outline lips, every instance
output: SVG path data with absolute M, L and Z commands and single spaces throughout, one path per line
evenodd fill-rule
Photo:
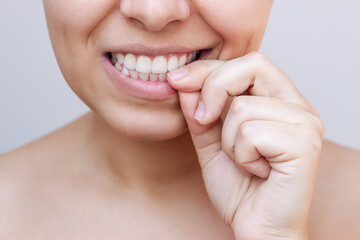
M 149 100 L 164 100 L 178 96 L 177 95 L 177 90 L 171 87 L 169 83 L 166 81 L 167 73 L 199 59 L 205 58 L 211 50 L 208 49 L 183 52 L 177 52 L 159 55 L 147 55 L 143 53 L 128 52 L 122 51 L 116 52 L 118 51 L 107 52 L 104 57 L 102 62 L 105 69 L 114 88 L 123 93 L 134 97 Z

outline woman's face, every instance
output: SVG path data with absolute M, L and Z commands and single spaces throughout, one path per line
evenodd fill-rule
M 44 4 L 50 36 L 59 65 L 66 80 L 73 90 L 94 112 L 117 132 L 136 139 L 157 141 L 174 138 L 184 133 L 187 129 L 176 92 L 163 80 L 166 71 L 177 68 L 191 59 L 191 53 L 202 49 L 202 59 L 230 59 L 242 56 L 249 52 L 258 50 L 263 37 L 273 0 L 114 0 L 91 1 L 87 0 L 44 0 Z M 147 86 L 142 82 L 134 82 L 137 75 L 148 79 Z M 113 55 L 115 66 L 110 59 Z M 149 89 L 143 89 L 150 85 Z

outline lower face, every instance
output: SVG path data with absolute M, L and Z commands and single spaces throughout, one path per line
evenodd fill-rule
M 51 40 L 59 66 L 66 80 L 75 93 L 91 108 L 98 118 L 107 123 L 115 132 L 134 139 L 150 141 L 164 141 L 178 137 L 187 131 L 187 126 L 181 110 L 177 93 L 166 81 L 166 73 L 198 59 L 216 59 L 227 60 L 242 56 L 251 51 L 257 51 L 261 43 L 273 0 L 227 0 L 225 5 L 223 0 L 213 0 L 210 5 L 207 0 L 120 0 L 90 1 L 84 0 L 71 1 L 43 0 Z

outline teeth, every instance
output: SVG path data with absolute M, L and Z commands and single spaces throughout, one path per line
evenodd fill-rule
M 167 71 L 167 61 L 165 57 L 163 56 L 158 56 L 156 57 L 155 57 L 152 63 L 152 73 L 166 73 Z
M 171 56 L 168 62 L 168 71 L 172 71 L 179 68 L 178 65 L 178 58 L 175 56 Z
M 126 55 L 124 59 L 124 64 L 126 68 L 130 70 L 134 70 L 136 65 L 136 59 L 134 55 L 130 53 L 126 54 Z
M 139 76 L 140 80 L 144 81 L 148 81 L 149 75 L 149 73 L 139 73 Z
M 194 61 L 196 56 L 196 52 L 193 52 L 192 55 L 192 60 L 190 61 Z
M 186 63 L 186 54 L 185 54 L 181 56 L 179 60 L 178 65 L 179 68 L 185 65 Z
M 120 53 L 116 54 L 117 61 L 121 64 L 125 63 L 124 62 L 124 55 Z
M 130 77 L 134 79 L 138 79 L 138 75 L 139 73 L 138 72 L 133 70 L 129 70 L 130 73 Z
M 152 63 L 150 58 L 146 56 L 140 56 L 137 58 L 136 65 L 136 71 L 142 73 L 150 73 L 152 70 Z
M 121 71 L 122 69 L 122 67 L 119 62 L 116 62 L 115 67 L 117 70 Z
M 164 56 L 158 56 L 154 57 L 142 55 L 136 56 L 130 53 L 126 54 L 116 53 L 111 53 L 111 61 L 116 69 L 126 76 L 130 77 L 133 79 L 139 79 L 143 81 L 150 81 L 154 82 L 158 81 L 165 82 L 167 78 L 167 72 L 175 70 L 195 60 L 196 54 L 200 51 L 195 51 L 191 53 L 179 55 L 180 54 L 172 54 L 167 58 Z
M 166 78 L 166 73 L 161 73 L 163 74 L 159 74 L 159 81 L 164 82 L 165 82 L 167 77 Z
M 126 76 L 129 76 L 129 72 L 127 68 L 124 67 L 121 72 L 123 74 Z
M 111 59 L 112 64 L 115 65 L 117 62 L 118 61 L 116 57 L 112 56 Z
M 186 59 L 186 64 L 190 63 L 192 59 L 192 54 L 189 54 Z
M 150 73 L 150 81 L 158 81 L 158 74 L 156 74 Z

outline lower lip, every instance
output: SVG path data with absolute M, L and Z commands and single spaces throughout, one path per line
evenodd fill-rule
M 168 82 L 161 82 L 143 81 L 131 78 L 124 75 L 117 70 L 112 64 L 108 57 L 104 56 L 102 59 L 102 62 L 109 76 L 115 87 L 122 91 L 132 96 L 139 98 L 150 100 L 163 100 L 171 98 L 177 96 L 177 91 L 170 86 Z

